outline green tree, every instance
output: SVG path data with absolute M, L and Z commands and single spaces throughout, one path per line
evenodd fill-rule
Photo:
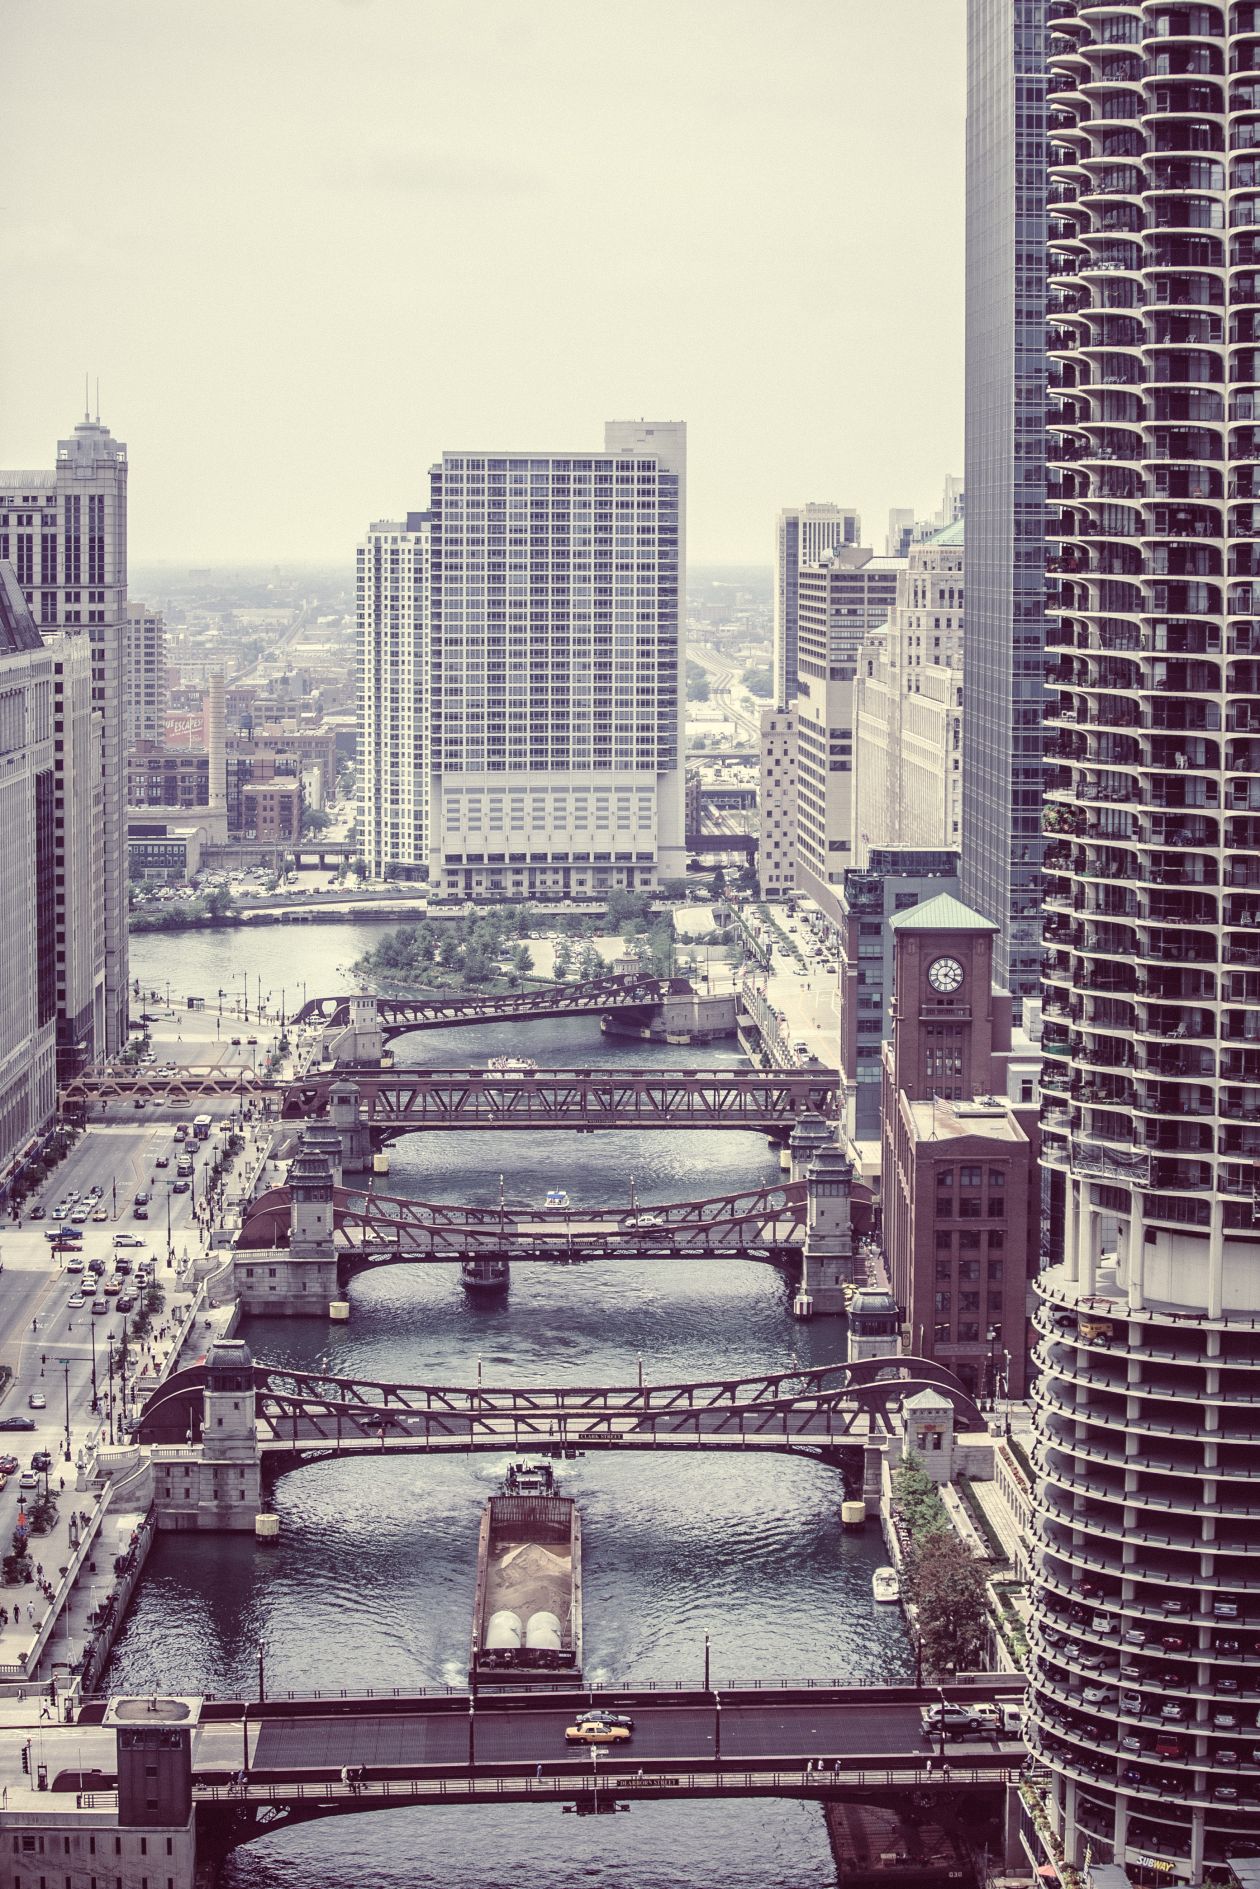
M 710 699 L 710 680 L 705 670 L 698 664 L 688 658 L 686 665 L 686 698 L 688 702 L 704 702 Z
M 514 972 L 519 976 L 525 976 L 534 969 L 534 960 L 527 943 L 521 942 L 514 947 L 511 956 L 511 965 Z
M 770 667 L 765 665 L 754 665 L 744 670 L 741 679 L 744 687 L 752 694 L 762 699 L 769 699 L 773 693 L 772 673 Z
M 578 961 L 578 976 L 583 981 L 589 981 L 605 975 L 607 967 L 593 942 L 588 939 L 583 942 Z
M 205 896 L 203 903 L 207 915 L 216 921 L 225 919 L 236 909 L 230 892 L 225 886 L 213 887 Z
M 561 935 L 557 942 L 554 953 L 553 975 L 557 981 L 567 981 L 572 976 L 574 959 L 573 945 L 567 936 Z
M 912 1557 L 910 1592 L 917 1609 L 925 1674 L 939 1680 L 949 1673 L 980 1669 L 985 1659 L 988 1641 L 987 1589 L 982 1568 L 951 1527 L 944 1532 L 929 1534 Z

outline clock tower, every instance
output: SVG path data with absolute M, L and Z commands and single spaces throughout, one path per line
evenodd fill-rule
M 892 1010 L 892 1083 L 894 1092 L 912 1100 L 972 1098 L 987 1093 L 993 1084 L 993 1051 L 1010 1048 L 1009 1000 L 992 990 L 993 949 L 998 927 L 945 893 L 892 916 L 889 922 L 895 938 Z

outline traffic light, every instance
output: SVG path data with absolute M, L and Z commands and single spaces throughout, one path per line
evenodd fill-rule
M 21 1754 L 21 1763 L 22 1771 L 29 1776 L 31 1768 L 30 1758 L 31 1746 L 29 1740 L 22 1745 Z

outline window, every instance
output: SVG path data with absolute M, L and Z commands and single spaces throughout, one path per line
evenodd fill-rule
M 988 1246 L 990 1251 L 1003 1249 L 1005 1240 L 1004 1229 L 991 1229 L 988 1233 Z
M 979 1339 L 979 1330 L 978 1323 L 971 1321 L 964 1321 L 959 1323 L 958 1336 L 960 1342 L 973 1342 Z
M 935 1295 L 934 1308 L 937 1313 L 948 1313 L 951 1309 L 952 1299 L 949 1291 L 938 1291 Z
M 1000 1188 L 1005 1186 L 1005 1169 L 990 1167 L 988 1176 L 990 1188 Z
M 948 1320 L 935 1324 L 933 1330 L 933 1338 L 935 1343 L 948 1343 L 950 1338 L 950 1325 Z
M 1003 1278 L 1003 1261 L 990 1259 L 987 1268 L 987 1275 L 990 1285 L 1000 1283 Z
M 982 1169 L 977 1165 L 967 1165 L 960 1168 L 959 1173 L 959 1182 L 961 1187 L 980 1187 L 983 1179 Z
M 935 1238 L 935 1244 L 937 1252 L 950 1252 L 953 1236 L 950 1230 L 937 1230 Z
M 938 1282 L 950 1282 L 952 1275 L 952 1267 L 949 1259 L 942 1260 L 938 1259 L 935 1268 L 935 1277 Z
M 990 1197 L 988 1201 L 988 1215 L 991 1219 L 1004 1217 L 1005 1211 L 1005 1202 L 1003 1198 L 996 1198 Z
M 966 1198 L 959 1201 L 959 1213 L 961 1218 L 979 1218 L 981 1214 L 981 1201 L 977 1198 Z

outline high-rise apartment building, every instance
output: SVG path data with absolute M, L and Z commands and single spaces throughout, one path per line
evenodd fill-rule
M 903 557 L 907 554 L 913 535 L 916 517 L 912 508 L 894 508 L 889 510 L 885 552 L 889 556 Z
M 123 680 L 124 748 L 129 751 L 142 741 L 164 745 L 167 697 L 164 620 L 160 613 L 142 604 L 131 604 L 127 613 L 124 643 Z
M 91 693 L 98 720 L 100 751 L 100 790 L 96 798 L 102 827 L 98 858 L 102 879 L 104 1003 L 100 1034 L 86 1050 L 90 1057 L 116 1053 L 126 1039 L 128 986 L 127 881 L 123 795 L 123 664 L 127 611 L 127 461 L 125 444 L 114 439 L 106 426 L 86 415 L 69 438 L 59 441 L 55 469 L 0 473 L 0 560 L 9 559 L 42 635 L 62 630 L 87 637 L 91 653 Z
M 372 529 L 359 552 L 362 826 L 368 867 L 424 876 L 444 890 L 469 894 L 567 895 L 623 887 L 646 889 L 686 868 L 680 686 L 685 570 L 686 435 L 683 423 L 609 422 L 603 452 L 579 454 L 446 453 L 430 473 L 429 509 Z
M 797 817 L 797 885 L 808 893 L 834 923 L 839 917 L 837 893 L 847 867 L 852 866 L 854 703 L 859 647 L 868 633 L 886 621 L 896 599 L 898 575 L 905 567 L 903 561 L 874 556 L 867 547 L 847 547 L 824 553 L 822 561 L 802 568 L 798 576 Z
M 7 946 L 0 965 L 0 1197 L 27 1143 L 49 1123 L 56 1107 L 56 1055 L 54 775 L 53 658 L 34 624 L 11 566 L 0 562 L 0 899 L 7 916 Z
M 962 817 L 961 792 L 964 527 L 961 519 L 922 543 L 912 545 L 897 583 L 896 600 L 886 624 L 864 640 L 859 652 L 855 710 L 855 773 L 853 859 L 857 867 L 865 867 L 872 847 L 959 849 Z
M 763 898 L 781 897 L 795 889 L 796 873 L 797 752 L 795 708 L 775 708 L 763 710 L 760 719 L 759 826 L 757 860 L 758 885 Z
M 1040 961 L 1042 722 L 1044 705 L 1045 467 L 1045 0 L 968 0 L 968 83 L 966 169 L 965 479 L 967 528 L 967 654 L 964 672 L 963 891 L 967 903 L 999 925 L 995 974 L 1019 1002 L 1037 990 Z
M 810 503 L 803 507 L 784 508 L 778 516 L 776 540 L 776 583 L 774 616 L 773 681 L 775 705 L 790 706 L 798 691 L 798 584 L 801 567 L 815 563 L 827 552 L 839 547 L 859 545 L 862 525 L 857 511 L 830 503 Z
M 1255 1721 L 1260 1684 L 1260 1519 L 1256 1509 L 1256 1376 L 1260 1366 L 1260 434 L 1260 5 L 1158 4 L 1082 7 L 1050 5 L 1052 622 L 1047 795 L 1044 1158 L 1062 1202 L 1063 1260 L 1040 1278 L 1031 1744 L 1054 1774 L 1047 1807 L 1068 1864 L 1139 1864 L 1146 1880 L 1192 1884 L 1225 1879 L 1227 1858 L 1255 1835 Z M 1119 1695 L 1100 1712 L 1088 1702 L 1100 1669 Z M 971 514 L 968 524 L 968 636 L 975 597 Z

